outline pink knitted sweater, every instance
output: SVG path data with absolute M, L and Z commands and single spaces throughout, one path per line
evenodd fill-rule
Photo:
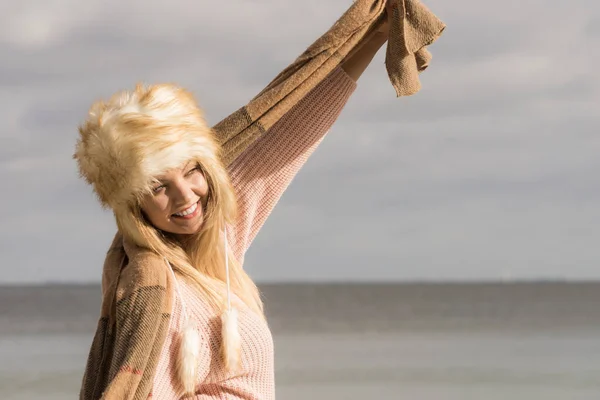
M 236 257 L 242 263 L 246 251 L 283 193 L 300 169 L 322 140 L 337 118 L 356 87 L 356 82 L 338 67 L 293 108 L 275 125 L 251 146 L 230 166 L 229 171 L 237 196 L 239 211 L 239 218 L 235 226 L 228 231 L 228 240 Z M 202 344 L 198 382 L 194 399 L 255 399 L 266 400 L 275 398 L 273 340 L 267 323 L 242 303 L 236 300 L 239 316 L 239 329 L 242 340 L 241 373 L 229 377 L 223 370 L 219 353 L 221 336 L 219 315 L 214 314 L 192 288 L 180 281 L 180 293 L 186 305 L 188 314 L 200 332 Z M 167 337 L 158 364 L 152 391 L 153 399 L 180 399 L 175 379 L 176 339 L 182 328 L 183 319 L 181 299 L 176 297 Z

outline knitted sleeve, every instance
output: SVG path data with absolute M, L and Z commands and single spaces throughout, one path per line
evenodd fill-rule
M 231 165 L 229 169 L 233 185 L 236 191 L 239 210 L 238 220 L 230 233 L 232 248 L 238 260 L 243 263 L 244 254 L 280 198 L 300 169 L 321 142 L 338 117 L 356 87 L 356 82 L 339 66 L 289 111 L 267 132 L 240 155 Z

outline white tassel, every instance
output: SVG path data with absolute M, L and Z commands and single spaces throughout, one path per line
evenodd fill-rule
M 225 365 L 226 370 L 231 373 L 235 373 L 240 366 L 241 348 L 241 339 L 238 327 L 238 313 L 235 308 L 231 308 L 224 311 L 221 316 L 222 328 L 222 355 Z
M 177 368 L 178 370 L 176 375 L 180 377 L 183 388 L 186 395 L 193 394 L 195 391 L 196 382 L 198 378 L 198 362 L 200 350 L 200 337 L 198 331 L 192 324 L 188 322 L 180 335 L 180 341 Z
M 182 313 L 184 320 L 184 327 L 179 336 L 179 343 L 176 362 L 176 375 L 179 379 L 185 395 L 189 395 L 194 394 L 196 385 L 198 370 L 198 366 L 200 350 L 201 345 L 199 332 L 189 318 L 184 300 L 179 289 L 179 285 L 176 276 L 167 259 L 165 257 L 165 261 L 171 273 L 174 285 L 177 295 L 181 302 L 182 309 Z

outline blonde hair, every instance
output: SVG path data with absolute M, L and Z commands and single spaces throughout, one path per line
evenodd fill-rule
M 176 273 L 195 285 L 209 304 L 217 309 L 223 309 L 225 297 L 225 253 L 223 232 L 226 226 L 234 223 L 237 211 L 234 191 L 221 157 L 221 149 L 212 130 L 207 125 L 194 97 L 187 91 L 175 85 L 165 84 L 144 86 L 138 84 L 134 91 L 120 91 L 107 101 L 97 101 L 91 107 L 87 119 L 79 128 L 80 135 L 74 157 L 78 160 L 80 173 L 93 187 L 102 205 L 113 210 L 118 227 L 122 234 L 139 246 L 146 248 L 166 258 Z M 144 217 L 140 205 L 142 197 L 151 190 L 151 185 L 156 176 L 170 169 L 178 167 L 188 162 L 195 162 L 199 164 L 209 185 L 209 195 L 202 227 L 182 243 L 171 234 L 159 230 Z M 263 316 L 263 307 L 258 289 L 229 248 L 229 274 L 231 291 L 256 312 Z

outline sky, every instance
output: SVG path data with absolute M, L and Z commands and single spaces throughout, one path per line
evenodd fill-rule
M 422 90 L 414 96 L 396 98 L 385 71 L 383 49 L 376 56 L 335 125 L 287 190 L 245 257 L 245 268 L 256 281 L 450 281 L 543 279 L 592 280 L 600 279 L 600 135 L 600 50 L 600 16 L 600 2 L 589 0 L 509 0 L 493 2 L 474 0 L 430 0 L 423 2 L 448 25 L 442 36 L 430 47 L 433 57 L 430 67 L 421 75 Z M 335 22 L 350 5 L 351 0 L 171 1 L 23 0 L 0 5 L 0 176 L 4 187 L 0 208 L 0 283 L 99 282 L 104 256 L 116 228 L 111 213 L 101 209 L 90 188 L 78 176 L 73 154 L 78 127 L 92 102 L 139 83 L 175 82 L 193 91 L 212 125 L 243 105 Z

